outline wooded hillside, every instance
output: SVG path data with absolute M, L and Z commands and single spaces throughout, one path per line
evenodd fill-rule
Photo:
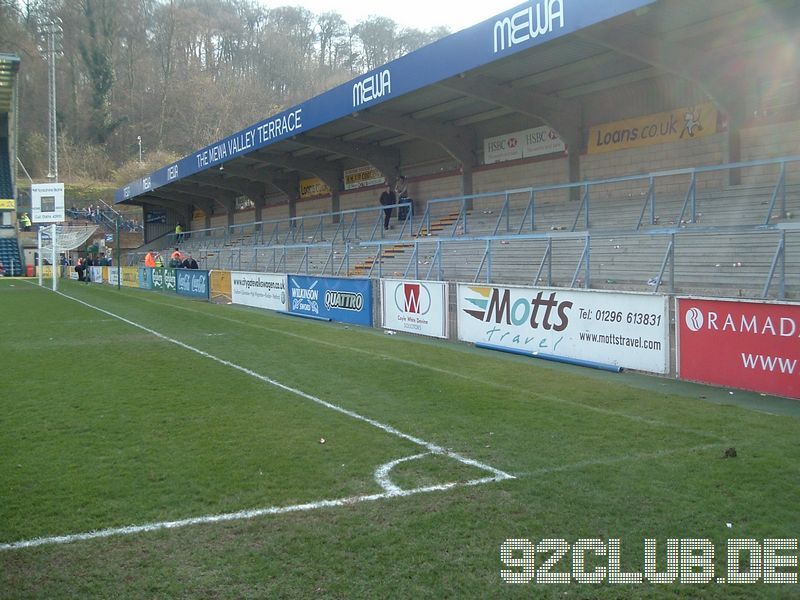
M 371 17 L 350 25 L 336 12 L 315 15 L 300 7 L 270 7 L 254 0 L 0 0 L 0 51 L 21 56 L 19 79 L 19 154 L 34 179 L 47 173 L 48 75 L 43 27 L 54 20 L 62 25 L 56 76 L 60 180 L 128 180 L 140 170 L 147 171 L 350 79 L 446 35 L 447 29 L 424 31 L 402 28 L 389 18 Z M 137 136 L 141 136 L 144 165 L 139 165 Z

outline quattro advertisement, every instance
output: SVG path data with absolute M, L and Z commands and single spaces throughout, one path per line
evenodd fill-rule
M 301 315 L 370 326 L 372 325 L 372 282 L 368 279 L 352 279 L 329 277 L 313 277 L 297 275 L 288 275 L 289 291 L 289 312 Z
M 676 312 L 679 376 L 684 379 L 728 387 L 733 387 L 800 399 L 800 304 L 691 298 L 676 298 Z
M 175 269 L 175 291 L 180 295 L 196 298 L 209 299 L 209 272 L 205 270 L 185 269 Z
M 258 308 L 262 308 L 276 311 L 287 312 L 286 275 L 249 272 L 236 272 L 231 274 L 231 296 L 233 304 L 240 304 Z
M 649 294 L 623 293 L 506 286 L 482 286 L 471 284 L 459 284 L 457 306 L 458 338 L 463 341 L 489 344 L 512 350 L 524 351 L 563 358 L 591 361 L 613 366 L 657 373 L 667 373 L 669 357 L 669 329 L 666 297 Z
M 381 279 L 381 303 L 382 327 L 386 329 L 441 338 L 448 338 L 448 297 L 447 282 L 386 279 Z

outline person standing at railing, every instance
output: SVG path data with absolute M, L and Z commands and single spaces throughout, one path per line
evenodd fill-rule
M 23 212 L 19 220 L 21 229 L 26 232 L 30 231 L 32 223 L 30 218 L 27 213 L 28 212 Z
M 388 230 L 390 227 L 390 222 L 393 210 L 392 205 L 396 204 L 396 195 L 391 185 L 387 180 L 385 188 L 380 197 L 380 204 L 384 206 L 384 230 Z
M 407 181 L 405 176 L 400 176 L 395 187 L 395 192 L 397 200 L 402 206 L 398 208 L 398 221 L 401 222 L 405 221 L 411 209 L 412 203 L 409 197 Z
M 176 243 L 181 243 L 183 240 L 183 230 L 182 226 L 180 222 L 179 221 L 176 225 L 175 229 Z

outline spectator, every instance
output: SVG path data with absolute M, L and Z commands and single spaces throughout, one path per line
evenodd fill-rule
M 180 222 L 179 221 L 176 225 L 175 229 L 176 243 L 181 243 L 183 240 L 183 231 L 182 226 Z
M 193 257 L 191 253 L 189 253 L 185 259 L 182 264 L 182 268 L 189 269 L 198 269 L 199 267 L 197 261 Z
M 91 267 L 94 266 L 94 262 L 90 254 L 84 259 L 85 273 L 85 279 L 84 279 L 86 283 L 90 283 L 92 281 L 91 274 Z
M 84 281 L 84 278 L 86 267 L 85 267 L 83 258 L 79 258 L 74 268 L 76 273 L 78 274 L 78 280 L 82 282 Z
M 155 254 L 153 250 L 149 250 L 145 256 L 144 263 L 145 267 L 156 268 L 155 258 Z
M 408 194 L 408 186 L 405 176 L 400 176 L 395 187 L 395 193 L 397 198 L 397 202 L 403 206 L 398 207 L 398 221 L 401 222 L 405 221 L 408 215 L 411 210 L 412 202 Z
M 27 213 L 28 212 L 23 212 L 19 220 L 21 229 L 26 232 L 31 231 L 31 220 Z
M 183 262 L 184 257 L 177 246 L 172 253 L 170 257 L 169 266 L 171 268 L 180 268 Z
M 392 205 L 396 204 L 396 195 L 391 185 L 387 180 L 385 188 L 380 197 L 380 204 L 384 206 L 384 230 L 388 230 L 390 227 L 389 223 L 392 215 L 393 210 Z

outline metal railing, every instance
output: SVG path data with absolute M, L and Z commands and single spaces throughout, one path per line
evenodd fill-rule
M 391 262 L 391 272 L 419 278 L 449 279 L 454 269 L 450 263 L 454 250 L 463 264 L 458 276 L 463 280 L 464 264 L 474 269 L 466 280 L 491 282 L 500 277 L 509 277 L 503 261 L 508 249 L 502 246 L 540 245 L 528 258 L 539 266 L 529 282 L 583 287 L 613 285 L 625 275 L 595 276 L 610 269 L 597 249 L 606 236 L 649 239 L 650 254 L 654 245 L 663 244 L 657 263 L 650 267 L 646 289 L 657 291 L 666 284 L 672 292 L 685 280 L 691 288 L 692 278 L 676 260 L 685 251 L 684 234 L 730 237 L 730 252 L 737 253 L 737 242 L 752 234 L 781 237 L 776 243 L 770 237 L 758 238 L 770 249 L 770 263 L 755 270 L 739 269 L 729 275 L 738 282 L 746 271 L 751 280 L 742 284 L 750 294 L 756 281 L 764 298 L 773 291 L 779 299 L 795 293 L 800 282 L 797 265 L 800 260 L 785 238 L 800 239 L 800 229 L 780 220 L 792 217 L 788 209 L 800 210 L 800 184 L 786 182 L 790 172 L 796 181 L 800 172 L 800 155 L 781 158 L 666 171 L 565 184 L 558 184 L 433 199 L 419 218 L 410 215 L 393 230 L 383 230 L 384 207 L 379 206 L 184 232 L 185 239 L 205 251 L 199 259 L 209 268 L 283 271 L 292 269 L 309 274 L 355 274 L 382 277 L 386 266 Z M 729 205 L 734 200 L 749 210 L 742 226 L 700 226 L 702 211 L 736 212 Z M 761 184 L 725 188 L 721 175 L 733 169 L 753 169 L 751 178 Z M 564 273 L 564 240 L 573 240 L 567 277 Z M 581 190 L 579 203 L 568 200 L 573 187 Z M 595 225 L 605 219 L 613 224 L 605 230 Z M 398 245 L 407 247 L 401 252 L 385 252 Z M 470 257 L 459 252 L 468 243 Z M 618 211 L 614 201 L 621 202 L 626 211 Z M 718 267 L 728 261 L 720 257 Z M 657 213 L 667 210 L 666 218 Z
M 619 288 L 658 292 L 665 287 L 670 293 L 717 290 L 724 295 L 727 288 L 733 296 L 783 299 L 800 294 L 800 227 L 786 224 L 750 227 L 701 227 L 694 229 L 675 227 L 642 231 L 548 232 L 514 235 L 419 238 L 399 244 L 385 240 L 259 246 L 231 248 L 199 258 L 205 268 L 342 276 L 353 275 L 376 278 L 396 276 L 418 279 L 471 281 L 477 283 L 511 283 L 579 288 Z
M 581 189 L 581 200 L 569 220 L 569 231 L 578 231 L 581 220 L 584 230 L 592 227 L 591 214 L 596 212 L 592 207 L 593 194 L 600 197 L 602 188 L 612 188 L 620 194 L 624 194 L 624 185 L 632 187 L 640 183 L 644 200 L 635 222 L 628 225 L 637 230 L 642 228 L 649 207 L 647 225 L 658 226 L 657 210 L 661 196 L 657 192 L 659 183 L 668 182 L 670 188 L 675 188 L 674 179 L 683 178 L 684 194 L 680 209 L 670 220 L 677 225 L 698 223 L 698 180 L 706 174 L 722 175 L 732 170 L 774 166 L 778 171 L 766 212 L 758 219 L 758 223 L 769 224 L 775 219 L 787 218 L 787 196 L 786 177 L 787 165 L 793 165 L 800 172 L 800 156 L 750 161 L 711 166 L 679 169 L 577 182 L 538 186 L 434 199 L 428 201 L 416 231 L 416 236 L 430 232 L 436 216 L 453 215 L 455 220 L 449 233 L 452 238 L 457 232 L 466 235 L 470 233 L 470 221 L 476 220 L 476 215 L 488 213 L 476 208 L 483 201 L 492 200 L 486 206 L 499 207 L 499 214 L 493 227 L 485 229 L 496 236 L 504 223 L 504 233 L 536 231 L 537 198 L 544 194 L 562 193 L 562 206 L 569 206 L 569 190 Z M 512 222 L 510 198 L 516 196 L 527 197 L 527 202 L 518 206 L 519 221 Z M 720 185 L 706 193 L 711 200 L 726 186 Z M 674 203 L 674 190 L 663 194 L 668 197 L 667 208 Z M 594 200 L 594 204 L 608 203 L 608 198 Z M 632 196 L 621 198 L 633 205 Z

